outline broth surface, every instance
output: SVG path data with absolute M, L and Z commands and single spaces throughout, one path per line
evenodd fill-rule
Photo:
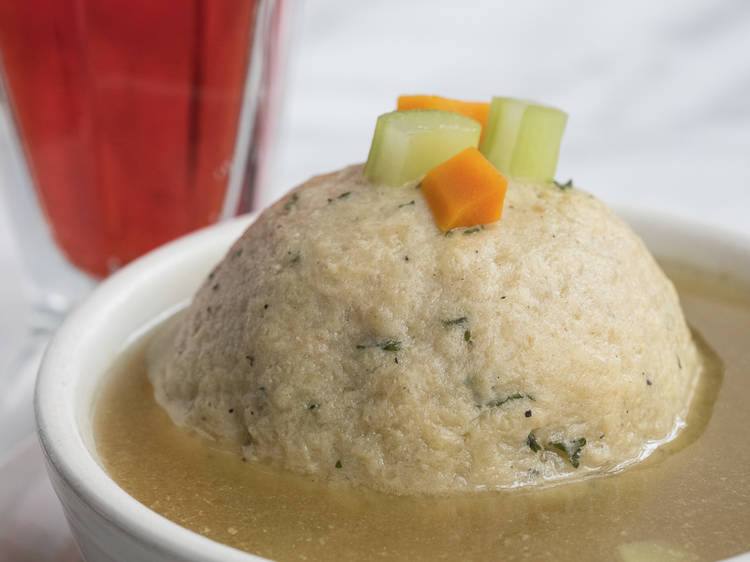
M 397 497 L 342 485 L 331 485 L 300 476 L 273 472 L 266 467 L 252 464 L 212 442 L 174 426 L 165 412 L 156 403 L 146 374 L 147 348 L 154 333 L 138 340 L 113 368 L 96 409 L 95 432 L 101 463 L 122 488 L 154 511 L 206 537 L 276 560 L 334 559 L 343 560 L 405 559 L 516 560 L 615 560 L 645 552 L 662 559 L 713 560 L 750 550 L 750 408 L 746 407 L 750 388 L 750 290 L 742 290 L 717 277 L 675 266 L 666 268 L 678 288 L 687 320 L 694 329 L 707 363 L 687 426 L 676 440 L 657 449 L 645 462 L 610 476 L 547 488 L 459 494 L 440 497 Z

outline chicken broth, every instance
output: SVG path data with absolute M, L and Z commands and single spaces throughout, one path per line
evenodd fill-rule
M 745 404 L 750 390 L 750 348 L 746 340 L 750 325 L 750 291 L 737 288 L 725 280 L 678 267 L 666 267 L 678 289 L 687 319 L 693 328 L 706 365 L 686 427 L 677 439 L 657 449 L 646 461 L 616 474 L 557 486 L 447 495 L 438 497 L 390 495 L 273 470 L 244 460 L 235 452 L 175 426 L 155 401 L 147 375 L 147 348 L 167 324 L 139 339 L 113 368 L 99 398 L 95 418 L 95 435 L 100 460 L 115 482 L 149 508 L 191 530 L 228 545 L 276 560 L 321 559 L 356 560 L 384 559 L 541 560 L 661 559 L 714 560 L 750 550 L 750 431 L 750 411 Z

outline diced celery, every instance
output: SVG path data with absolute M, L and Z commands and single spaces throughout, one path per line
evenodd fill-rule
M 496 97 L 492 101 L 485 131 L 480 150 L 491 163 L 502 173 L 517 177 L 550 182 L 554 177 L 558 159 L 560 143 L 567 120 L 567 114 L 558 109 L 516 99 Z
M 382 115 L 378 118 L 367 162 L 363 172 L 372 182 L 393 186 L 399 186 L 422 177 L 427 171 L 469 147 L 478 147 L 482 126 L 475 120 L 451 111 L 431 110 L 409 110 L 407 111 L 396 111 Z

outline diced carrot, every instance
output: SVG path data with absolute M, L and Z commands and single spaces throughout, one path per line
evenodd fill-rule
M 488 116 L 490 104 L 483 102 L 468 102 L 439 96 L 427 95 L 403 95 L 398 98 L 397 110 L 428 109 L 434 109 L 452 111 L 462 114 L 479 122 L 482 126 L 482 131 L 484 131 Z
M 421 189 L 439 227 L 443 232 L 458 227 L 463 227 L 489 223 L 499 220 L 502 216 L 503 204 L 507 188 L 507 180 L 476 148 L 470 147 L 428 171 L 421 183 Z

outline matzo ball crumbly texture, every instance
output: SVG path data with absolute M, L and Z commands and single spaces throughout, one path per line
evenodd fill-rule
M 510 180 L 501 222 L 444 233 L 438 229 L 417 184 L 398 188 L 369 184 L 358 165 L 304 183 L 261 215 L 205 281 L 185 315 L 164 361 L 150 373 L 158 401 L 178 424 L 239 447 L 246 458 L 326 479 L 345 480 L 395 494 L 436 493 L 536 484 L 616 469 L 639 458 L 656 441 L 670 438 L 685 417 L 701 366 L 673 287 L 638 237 L 605 206 L 585 191 Z

